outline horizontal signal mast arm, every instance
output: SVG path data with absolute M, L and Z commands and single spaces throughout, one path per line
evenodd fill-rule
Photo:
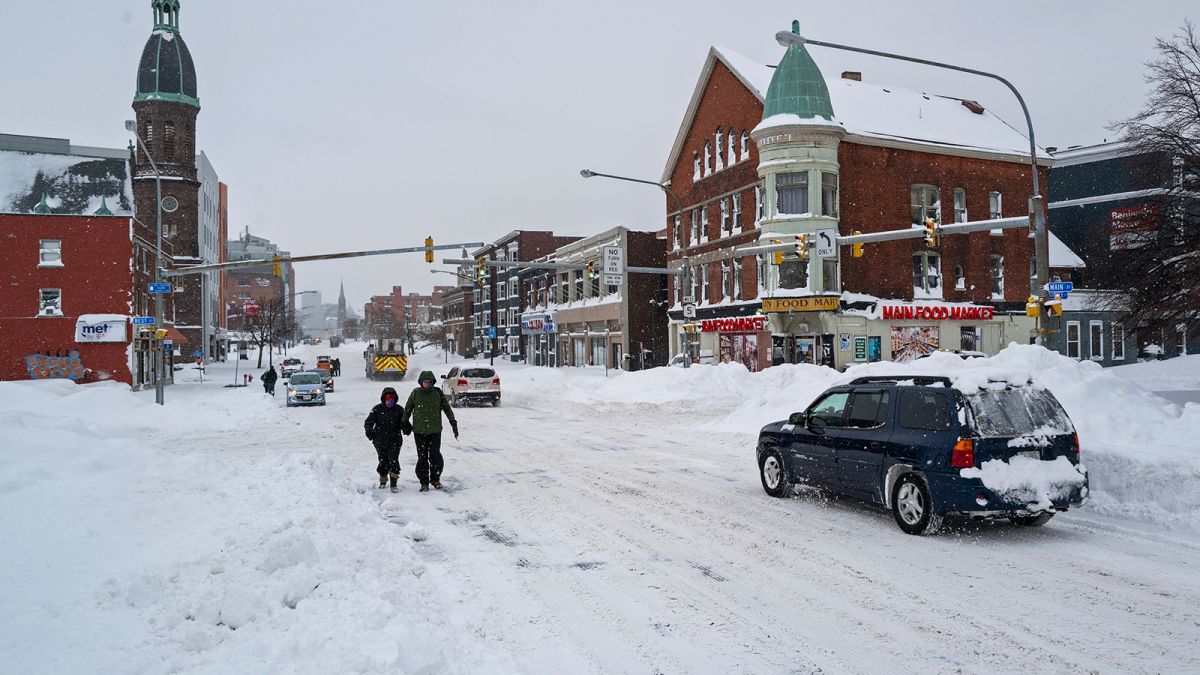
M 422 246 L 388 249 L 294 256 L 282 256 L 274 258 L 207 264 L 175 269 L 163 270 L 163 276 L 168 278 L 219 270 L 225 270 L 276 264 L 339 259 L 406 253 L 423 252 L 429 250 L 446 250 L 482 247 L 483 243 L 448 244 L 429 247 Z

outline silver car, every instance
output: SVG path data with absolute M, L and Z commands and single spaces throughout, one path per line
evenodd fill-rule
M 287 386 L 287 407 L 306 405 L 318 405 L 322 406 L 326 405 L 325 387 L 323 383 L 321 373 L 314 371 L 301 371 L 293 374 Z

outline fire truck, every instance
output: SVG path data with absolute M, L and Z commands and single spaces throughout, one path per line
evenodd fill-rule
M 399 338 L 377 338 L 370 343 L 364 353 L 365 369 L 366 377 L 371 380 L 384 379 L 402 379 L 406 376 L 408 361 L 403 348 L 403 340 Z

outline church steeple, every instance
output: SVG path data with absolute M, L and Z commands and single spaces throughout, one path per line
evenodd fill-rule
M 339 297 L 338 302 L 338 327 L 340 331 L 343 328 L 347 317 L 347 308 L 344 290 L 344 282 L 340 281 Z

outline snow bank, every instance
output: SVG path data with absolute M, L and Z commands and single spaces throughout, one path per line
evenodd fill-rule
M 1006 499 L 1034 504 L 1034 508 L 1044 510 L 1053 507 L 1053 501 L 1068 498 L 1073 487 L 1081 486 L 1085 482 L 1084 472 L 1087 468 L 1072 464 L 1066 457 L 1058 457 L 1050 461 L 1021 456 L 1015 456 L 1008 461 L 1000 460 L 984 461 L 979 468 L 962 469 L 959 474 L 966 478 L 979 478 L 985 486 Z

